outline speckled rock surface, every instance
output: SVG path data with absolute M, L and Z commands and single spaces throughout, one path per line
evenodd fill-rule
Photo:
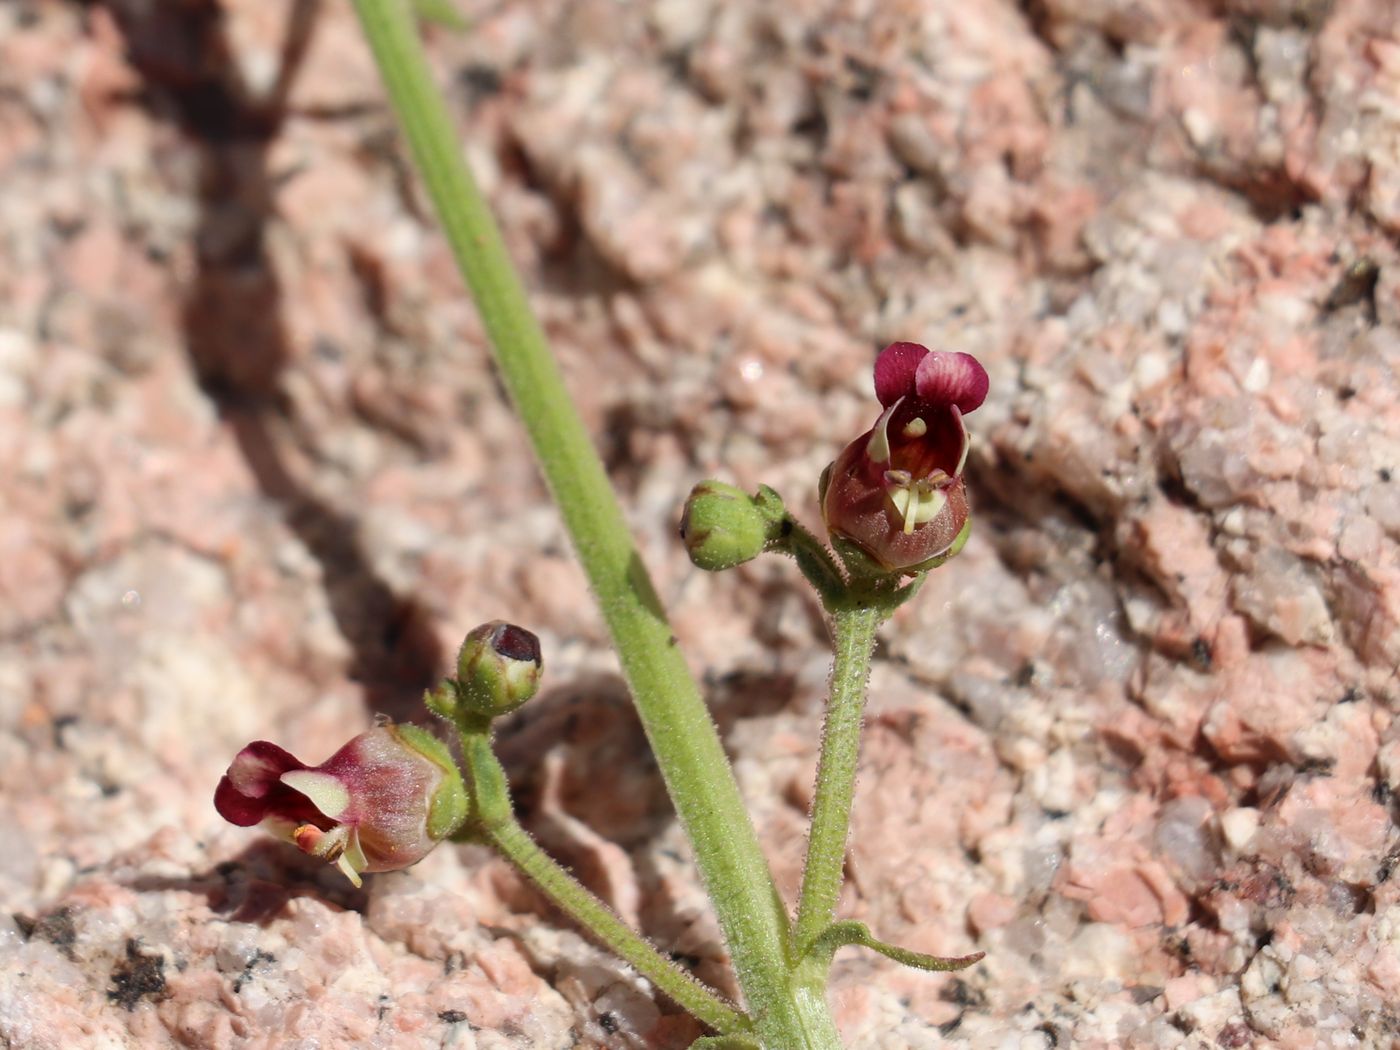
M 702 674 L 784 892 L 797 884 L 826 667 L 824 623 L 789 565 L 759 562 L 717 578 L 690 570 L 672 532 L 684 492 L 702 476 L 774 485 L 812 521 L 817 473 L 873 416 L 868 366 L 882 343 L 905 338 L 980 355 L 993 377 L 968 469 L 978 526 L 971 542 L 882 633 L 843 911 L 910 948 L 988 957 L 963 975 L 914 974 L 852 949 L 838 957 L 831 998 L 853 1048 L 1388 1047 L 1400 1045 L 1400 682 L 1400 22 L 1393 0 L 1070 1 L 466 2 L 472 32 L 432 38 L 469 156 L 489 191 L 694 666 Z M 467 628 L 496 616 L 527 624 L 544 638 L 550 689 L 515 719 L 501 744 L 528 823 L 546 845 L 659 943 L 725 986 L 724 954 L 579 573 L 490 369 L 478 323 L 400 154 L 347 5 L 255 0 L 13 0 L 0 6 L 0 1039 L 6 1047 L 686 1047 L 700 1030 L 566 925 L 498 860 L 455 846 L 354 892 L 334 871 L 217 820 L 209 796 L 237 747 L 264 736 L 318 762 L 381 712 L 409 719 Z

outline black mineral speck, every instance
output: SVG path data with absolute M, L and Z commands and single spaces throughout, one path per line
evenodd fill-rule
M 464 1012 L 454 1009 L 447 1009 L 438 1013 L 438 1018 L 445 1023 L 450 1024 L 457 1024 L 466 1020 L 467 1016 Z
M 147 997 L 157 998 L 165 989 L 164 960 L 161 956 L 143 954 L 138 940 L 132 938 L 126 942 L 126 958 L 116 964 L 111 972 L 112 987 L 108 992 L 108 1000 L 121 1006 L 128 1011 L 132 1011 L 141 999 Z
M 76 942 L 76 931 L 71 908 L 61 907 L 36 919 L 17 914 L 12 916 L 26 940 L 36 939 L 50 943 L 56 947 L 69 959 L 74 959 L 73 947 Z
M 258 948 L 233 983 L 233 990 L 235 994 L 240 993 L 243 987 L 253 978 L 255 970 L 265 963 L 272 963 L 276 961 L 275 956 Z
M 606 1033 L 612 1034 L 616 1032 L 619 1026 L 613 1015 L 609 1012 L 605 1012 L 599 1016 L 599 1023 Z

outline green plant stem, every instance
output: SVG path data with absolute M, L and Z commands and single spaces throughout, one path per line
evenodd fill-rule
M 835 638 L 833 672 L 814 795 L 808 849 L 799 902 L 795 936 L 798 953 L 805 953 L 832 921 L 843 881 L 844 863 L 859 754 L 863 710 L 876 629 L 886 615 L 884 603 L 868 602 L 863 608 L 856 602 L 836 611 L 833 618 Z
M 747 1032 L 751 1027 L 748 1018 L 692 976 L 682 971 L 630 928 L 613 912 L 540 848 L 518 822 L 512 820 L 483 833 L 483 838 L 530 878 L 556 905 L 607 947 L 621 957 L 665 994 L 700 1020 L 721 1034 L 731 1035 Z
M 722 1034 L 747 1033 L 753 1029 L 747 1017 L 656 950 L 542 850 L 516 820 L 506 775 L 492 748 L 490 721 L 459 714 L 456 719 L 459 728 L 465 788 L 470 802 L 468 820 L 454 840 L 489 843 L 529 877 L 561 909 L 676 1002 Z
M 682 824 L 691 841 L 761 1041 L 776 1050 L 823 1050 L 840 1045 L 825 1004 L 817 1008 L 788 988 L 790 926 L 713 723 L 676 643 L 648 576 L 636 552 L 599 457 L 569 396 L 488 208 L 464 162 L 447 112 L 435 86 L 406 0 L 355 0 L 355 6 L 395 111 L 492 344 L 501 377 L 523 421 L 611 633 L 642 722 Z
M 804 575 L 817 591 L 826 609 L 831 613 L 846 594 L 847 585 L 845 577 L 828 548 L 809 530 L 790 514 L 786 514 L 787 535 L 775 544 L 776 548 L 793 556 Z

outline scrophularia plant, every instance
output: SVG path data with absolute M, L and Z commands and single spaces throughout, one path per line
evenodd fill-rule
M 988 394 L 988 374 L 972 356 L 898 341 L 875 359 L 874 388 L 881 410 L 872 428 L 851 441 L 822 476 L 818 490 L 830 548 L 799 523 L 767 485 L 753 495 L 718 481 L 700 482 L 685 504 L 679 533 L 694 564 L 708 571 L 723 571 L 767 552 L 789 555 L 815 588 L 831 621 L 834 661 L 812 809 L 807 859 L 795 915 L 780 900 L 720 741 L 627 532 L 619 506 L 506 254 L 497 228 L 465 164 L 421 48 L 413 11 L 443 13 L 441 0 L 353 0 L 389 96 L 490 338 L 497 366 L 531 440 L 618 650 L 624 674 L 720 923 L 744 1000 L 731 1003 L 650 945 L 539 848 L 514 817 L 506 776 L 492 749 L 493 722 L 528 701 L 538 688 L 543 665 L 538 638 L 522 627 L 495 620 L 467 634 L 452 677 L 425 696 L 426 707 L 453 728 L 460 742 L 460 767 L 438 738 L 414 726 L 381 724 L 356 737 L 319 766 L 309 766 L 274 744 L 259 740 L 240 751 L 214 793 L 217 811 L 238 826 L 258 825 L 336 866 L 358 886 L 363 874 L 407 867 L 445 839 L 487 843 L 516 865 L 581 926 L 715 1032 L 695 1047 L 782 1050 L 832 1050 L 842 1045 L 824 996 L 831 956 L 842 945 L 862 945 L 912 967 L 940 971 L 970 966 L 981 954 L 945 960 L 882 943 L 863 924 L 836 920 L 870 663 L 877 627 L 916 592 L 926 574 L 958 553 L 971 530 L 964 476 L 970 439 L 964 419 Z

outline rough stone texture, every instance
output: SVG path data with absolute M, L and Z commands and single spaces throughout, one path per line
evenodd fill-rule
M 989 955 L 964 975 L 913 974 L 853 949 L 838 958 L 831 996 L 852 1047 L 1394 1047 L 1400 1039 L 1400 684 L 1400 39 L 1392 0 L 986 0 L 466 2 L 471 33 L 432 39 L 468 153 L 489 191 L 696 668 L 702 671 L 784 891 L 796 888 L 825 669 L 823 622 L 789 565 L 761 562 L 716 578 L 689 569 L 672 534 L 680 500 L 701 476 L 775 485 L 810 518 L 819 469 L 874 417 L 868 368 L 878 345 L 898 337 L 979 354 L 993 376 L 969 466 L 979 525 L 969 547 L 883 632 L 843 911 L 914 949 Z M 544 637 L 552 689 L 520 715 L 502 742 L 526 819 L 545 843 L 659 942 L 723 985 L 725 958 L 578 571 L 490 369 L 479 326 L 400 154 L 347 4 L 256 0 L 10 0 L 0 12 L 0 1045 L 19 1047 L 685 1047 L 699 1029 L 572 931 L 498 860 L 458 847 L 353 891 L 331 870 L 218 821 L 208 799 L 237 747 L 267 736 L 318 762 L 380 712 L 411 718 L 465 629 L 503 615 Z

